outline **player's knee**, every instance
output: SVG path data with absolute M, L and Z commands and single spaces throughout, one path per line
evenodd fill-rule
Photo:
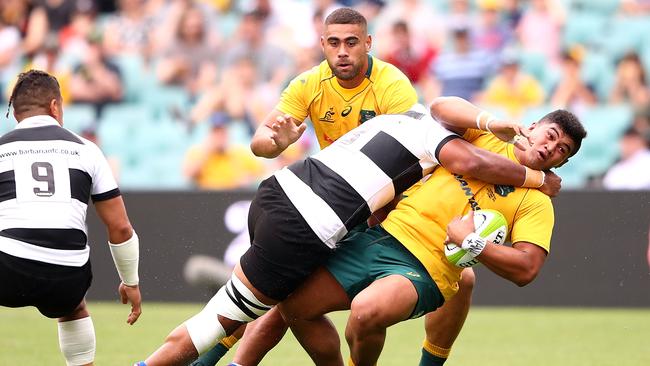
M 463 292 L 470 293 L 472 292 L 476 281 L 476 277 L 474 272 L 472 268 L 467 268 L 462 271 L 462 275 L 459 284 L 459 292 Z
M 288 301 L 285 305 L 285 302 L 280 302 L 277 306 L 283 320 L 286 325 L 290 327 L 295 324 L 309 319 L 304 316 L 305 314 L 300 308 L 292 306 Z
M 221 339 L 238 328 L 241 323 L 246 323 L 256 319 L 270 310 L 271 306 L 266 305 L 257 299 L 254 295 L 236 276 L 232 276 L 230 280 L 220 289 L 202 310 L 202 311 L 185 322 L 186 327 L 193 344 L 198 352 L 200 354 L 209 349 Z M 229 319 L 226 323 L 222 324 L 217 315 Z
M 376 302 L 369 301 L 364 299 L 354 299 L 351 305 L 348 323 L 348 327 L 351 331 L 360 335 L 377 328 L 381 327 L 383 321 L 381 309 L 379 307 Z
M 284 331 L 287 329 L 288 325 L 282 315 L 279 311 L 275 311 L 268 313 L 265 317 L 264 321 L 261 325 L 263 326 L 258 326 L 263 333 L 269 336 L 274 336 L 281 332 L 284 334 Z
M 94 328 L 92 320 L 89 316 L 79 319 L 70 321 L 60 322 L 58 324 L 59 343 L 61 351 L 66 361 L 67 365 L 85 365 L 93 362 L 95 354 L 96 344 Z

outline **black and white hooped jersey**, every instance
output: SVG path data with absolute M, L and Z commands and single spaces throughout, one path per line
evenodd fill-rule
M 410 111 L 402 115 L 384 115 L 373 118 L 339 138 L 335 143 L 310 157 L 278 171 L 274 175 L 286 194 L 317 236 L 331 248 L 352 228 L 367 219 L 373 212 L 382 207 L 433 170 L 439 164 L 438 152 L 450 140 L 459 136 L 445 129 L 422 108 L 421 112 Z
M 89 248 L 87 240 L 86 213 L 90 197 L 94 201 L 106 200 L 121 195 L 107 162 L 100 150 L 95 144 L 63 128 L 52 117 L 41 115 L 24 119 L 11 131 L 0 137 L 0 251 L 12 256 L 65 266 L 82 266 L 88 261 Z

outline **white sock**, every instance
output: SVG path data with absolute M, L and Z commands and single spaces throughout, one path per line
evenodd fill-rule
M 58 323 L 59 345 L 68 366 L 75 366 L 88 364 L 94 361 L 96 345 L 94 326 L 91 317 L 87 317 L 76 320 Z

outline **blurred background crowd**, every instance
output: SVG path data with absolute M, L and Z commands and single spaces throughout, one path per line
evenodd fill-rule
M 319 40 L 324 17 L 339 6 L 353 6 L 367 17 L 373 38 L 372 55 L 396 65 L 410 78 L 424 104 L 439 95 L 455 95 L 471 100 L 503 118 L 511 118 L 529 124 L 555 108 L 567 108 L 580 116 L 589 133 L 579 154 L 558 171 L 567 188 L 650 189 L 650 0 L 172 0 L 0 0 L 0 107 L 4 112 L 17 73 L 32 68 L 44 69 L 58 77 L 65 100 L 65 127 L 97 142 L 108 157 L 123 190 L 190 189 L 229 189 L 253 187 L 272 171 L 318 149 L 316 140 L 310 132 L 274 161 L 254 158 L 248 146 L 255 128 L 273 108 L 290 79 L 323 61 Z M 12 116 L 0 123 L 0 134 L 14 128 Z

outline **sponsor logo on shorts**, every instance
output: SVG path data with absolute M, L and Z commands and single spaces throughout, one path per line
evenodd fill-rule
M 420 311 L 418 312 L 413 314 L 410 318 L 413 319 L 418 318 L 424 315 L 424 311 Z
M 421 275 L 417 273 L 410 271 L 406 273 L 405 274 L 405 275 L 416 278 L 421 278 Z

